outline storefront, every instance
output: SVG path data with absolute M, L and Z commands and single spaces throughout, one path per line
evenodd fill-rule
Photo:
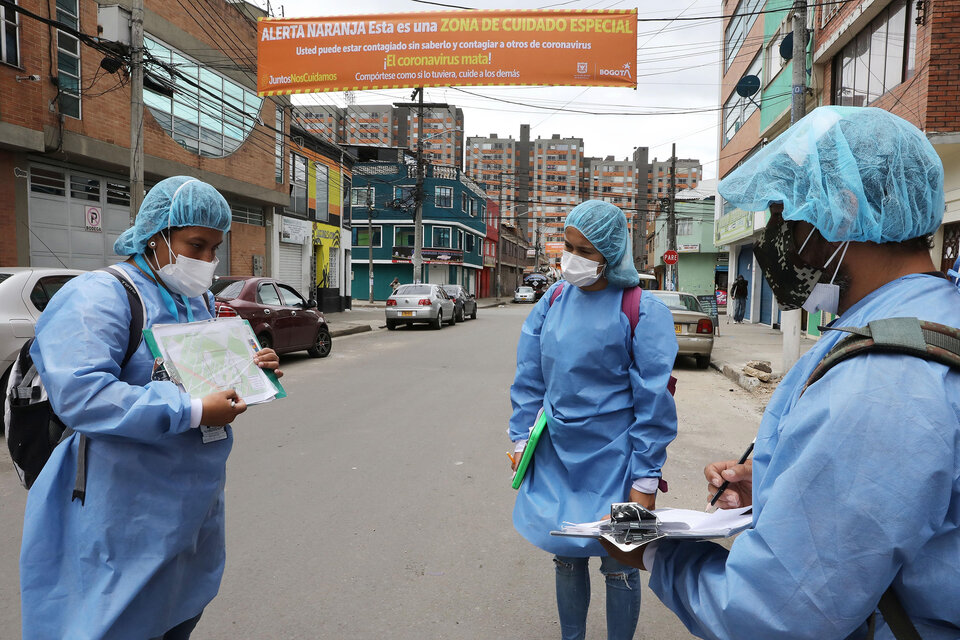
M 310 285 L 311 265 L 311 246 L 313 235 L 312 224 L 307 221 L 282 215 L 282 222 L 278 252 L 277 279 L 294 287 L 306 298 L 314 298 L 314 288 Z
M 315 264 L 316 284 L 315 294 L 319 309 L 324 312 L 342 311 L 344 306 L 340 291 L 341 281 L 341 228 L 332 225 L 320 223 L 313 223 L 313 248 Z

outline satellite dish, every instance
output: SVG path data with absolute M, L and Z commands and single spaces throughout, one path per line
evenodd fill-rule
M 779 48 L 779 52 L 781 57 L 786 60 L 792 59 L 793 51 L 793 33 L 789 32 L 782 40 Z
M 750 97 L 756 94 L 760 89 L 761 85 L 761 81 L 759 77 L 755 75 L 746 75 L 740 79 L 736 86 L 736 93 L 742 97 Z

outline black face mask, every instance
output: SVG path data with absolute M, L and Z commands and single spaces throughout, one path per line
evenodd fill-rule
M 775 215 L 765 228 L 761 241 L 754 247 L 754 255 L 782 310 L 787 311 L 800 308 L 810 295 L 815 285 L 819 282 L 823 272 L 819 269 L 811 267 L 801 262 L 796 252 L 792 230 L 789 222 Z

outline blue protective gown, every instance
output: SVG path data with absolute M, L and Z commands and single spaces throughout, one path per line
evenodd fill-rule
M 53 298 L 38 323 L 32 354 L 55 411 L 68 426 L 88 436 L 86 502 L 70 501 L 75 478 L 79 434 L 73 434 L 55 449 L 30 491 L 27 502 L 20 563 L 23 639 L 49 640 L 54 638 L 135 640 L 154 637 L 199 614 L 218 591 L 224 565 L 224 495 L 225 465 L 233 437 L 203 445 L 199 429 L 190 429 L 191 399 L 171 382 L 150 382 L 153 359 L 144 342 L 123 370 L 119 367 L 127 348 L 131 315 L 126 292 L 113 275 L 91 271 L 70 281 Z M 132 275 L 146 306 L 145 326 L 185 321 L 185 307 L 179 306 L 180 319 L 173 317 L 162 302 L 157 286 L 128 264 L 120 266 Z M 212 315 L 202 297 L 191 300 L 195 320 L 207 319 Z
M 862 638 L 864 623 L 891 582 L 924 640 L 960 639 L 960 373 L 943 365 L 900 354 L 866 354 L 838 364 L 799 397 L 801 389 L 816 365 L 844 334 L 829 331 L 787 374 L 769 403 L 758 431 L 753 464 L 754 527 L 737 537 L 730 551 L 712 543 L 662 542 L 649 579 L 652 590 L 700 638 L 824 639 Z M 863 326 L 872 320 L 893 317 L 915 317 L 952 326 L 960 326 L 960 294 L 947 280 L 920 274 L 903 277 L 869 294 L 835 321 L 835 326 Z M 877 639 L 893 638 L 885 625 L 877 630 Z
M 511 392 L 513 411 L 509 429 L 511 441 L 526 438 L 542 406 L 549 422 L 535 450 L 533 462 L 518 492 L 513 515 L 515 529 L 535 545 L 554 554 L 572 557 L 607 555 L 598 542 L 589 539 L 550 536 L 564 522 L 594 521 L 609 513 L 611 503 L 625 501 L 635 479 L 660 476 L 668 444 L 676 437 L 677 428 L 675 403 L 667 387 L 678 348 L 671 313 L 656 296 L 643 292 L 639 307 L 639 319 L 632 342 L 630 322 L 622 310 L 622 289 L 610 287 L 590 293 L 564 282 L 563 291 L 551 307 L 550 300 L 557 283 L 546 292 L 524 323 L 517 348 L 517 369 Z

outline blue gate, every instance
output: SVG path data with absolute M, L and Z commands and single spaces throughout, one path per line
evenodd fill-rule
M 743 275 L 747 283 L 747 291 L 746 310 L 744 320 L 748 322 L 751 318 L 751 308 L 753 273 L 753 244 L 740 246 L 737 259 L 737 275 Z M 731 298 L 727 303 L 732 309 L 733 303 Z M 732 280 L 727 287 L 732 287 Z

